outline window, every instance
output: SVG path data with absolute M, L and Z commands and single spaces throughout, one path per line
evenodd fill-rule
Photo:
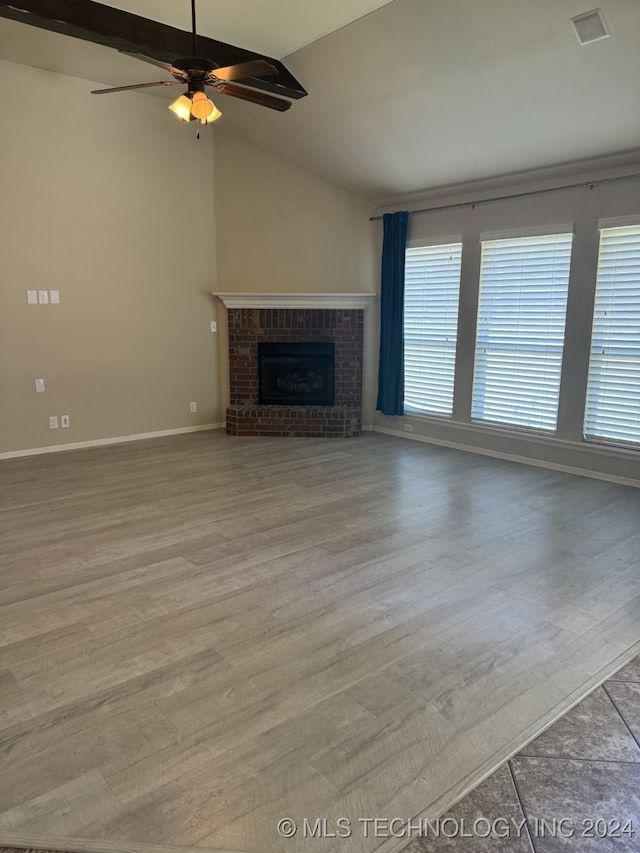
M 600 246 L 588 380 L 584 434 L 588 440 L 628 444 L 640 447 L 640 225 L 601 229 Z
M 487 239 L 482 242 L 482 255 L 472 410 L 473 420 L 551 432 L 556 429 L 572 239 L 571 232 L 503 239 Z
M 406 253 L 405 271 L 404 318 L 404 371 L 405 385 L 404 402 L 406 410 L 430 414 L 450 416 L 453 408 L 453 398 L 462 243 L 409 248 Z

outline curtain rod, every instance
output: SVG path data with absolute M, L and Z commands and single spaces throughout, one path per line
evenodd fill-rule
M 571 189 L 586 188 L 591 190 L 596 186 L 620 181 L 640 179 L 640 173 L 626 175 L 558 186 L 493 197 L 471 201 L 438 206 L 409 211 L 409 215 L 467 207 L 475 208 L 476 205 L 532 196 Z M 382 220 L 383 215 L 371 216 L 369 221 L 375 221 Z

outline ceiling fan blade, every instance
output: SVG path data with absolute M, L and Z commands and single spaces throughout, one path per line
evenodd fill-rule
M 291 102 L 254 90 L 232 83 L 223 82 L 215 86 L 216 90 L 221 93 L 249 101 L 275 110 L 283 112 L 287 110 L 291 107 Z
M 146 62 L 155 66 L 161 68 L 174 75 L 181 76 L 186 80 L 187 78 L 186 74 L 181 70 L 176 68 L 170 64 L 138 53 L 134 53 L 124 50 L 120 50 L 119 52 L 132 58 Z
M 263 60 L 257 60 L 214 69 L 210 74 L 219 80 L 228 81 L 232 81 L 252 77 L 268 76 L 277 74 L 277 69 L 269 63 Z
M 103 94 L 129 90 L 133 90 L 151 87 L 163 86 L 184 85 L 184 81 L 158 81 L 160 82 L 155 82 L 136 84 L 102 89 L 98 90 L 92 90 L 90 94 Z

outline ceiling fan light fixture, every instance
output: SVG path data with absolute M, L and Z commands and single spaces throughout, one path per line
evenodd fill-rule
M 191 113 L 193 117 L 202 121 L 206 121 L 215 111 L 215 107 L 213 103 L 204 92 L 197 91 L 192 95 Z
M 213 107 L 213 111 L 210 114 L 206 119 L 201 120 L 201 123 L 205 123 L 207 124 L 212 123 L 222 116 L 221 112 L 215 105 L 212 101 L 209 101 Z
M 168 107 L 180 120 L 187 122 L 196 120 L 203 124 L 209 124 L 221 117 L 222 113 L 208 97 L 204 92 L 200 91 L 188 92 L 182 95 Z
M 169 106 L 169 109 L 175 113 L 181 120 L 187 122 L 191 120 L 191 113 L 192 103 L 191 99 L 188 95 L 183 94 Z

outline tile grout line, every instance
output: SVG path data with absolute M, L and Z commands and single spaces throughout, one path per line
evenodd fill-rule
M 518 754 L 520 757 L 531 759 L 539 759 L 543 761 L 578 762 L 583 762 L 587 761 L 596 764 L 603 764 L 627 766 L 635 767 L 639 765 L 640 761 L 623 761 L 619 759 L 599 758 L 574 758 L 562 756 L 540 755 L 531 755 L 523 752 Z
M 610 678 L 606 679 L 606 681 L 613 681 L 620 684 L 639 684 L 640 680 L 636 679 L 620 679 L 615 677 L 615 675 Z M 618 672 L 625 668 L 624 665 Z
M 614 759 L 602 759 L 566 758 L 559 756 L 529 756 L 523 752 L 515 756 L 521 755 L 525 758 L 534 758 L 553 761 L 572 761 L 582 763 L 587 761 L 602 764 L 632 766 L 637 766 L 638 762 L 622 761 Z M 528 815 L 512 765 L 512 759 L 508 760 L 507 764 L 521 811 L 525 819 L 525 825 L 529 842 L 534 853 L 538 853 L 533 836 L 530 831 L 528 821 Z M 640 747 L 640 743 L 631 730 L 614 700 L 607 690 L 605 681 L 601 686 L 619 718 L 635 743 Z M 619 680 L 618 683 L 639 683 Z M 591 693 L 584 697 L 583 701 L 595 692 L 596 688 Z
M 521 812 L 525 821 L 524 825 L 531 850 L 535 853 L 538 853 L 537 849 L 530 831 L 528 821 L 528 815 L 524 805 L 511 763 L 511 758 L 507 763 L 507 765 Z
M 613 706 L 616 712 L 622 721 L 623 724 L 640 750 L 640 743 L 630 728 L 621 712 L 617 706 L 614 700 L 607 690 L 606 683 L 602 685 L 604 690 L 606 694 Z M 638 683 L 636 682 L 617 682 L 620 683 Z M 634 763 L 632 762 L 621 762 L 624 763 Z

